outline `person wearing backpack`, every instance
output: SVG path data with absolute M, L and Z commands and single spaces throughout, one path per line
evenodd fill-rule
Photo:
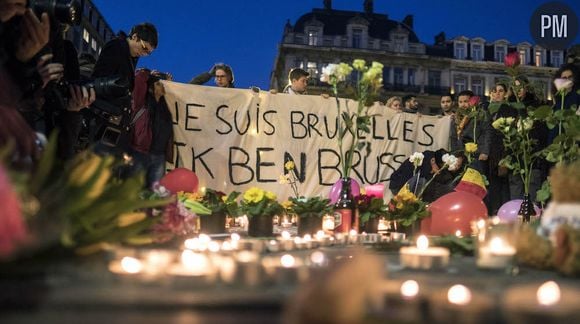
M 130 142 L 130 154 L 133 160 L 133 165 L 131 173 L 145 172 L 146 187 L 150 188 L 163 177 L 165 170 L 166 152 L 173 136 L 172 125 L 172 118 L 164 97 L 165 92 L 163 85 L 159 80 L 171 80 L 170 75 L 146 69 L 140 69 L 136 73 L 133 97 Z

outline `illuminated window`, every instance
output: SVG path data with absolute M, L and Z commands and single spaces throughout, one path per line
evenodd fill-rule
M 314 46 L 318 45 L 318 32 L 316 31 L 309 31 L 308 34 L 308 45 L 313 46 Z
M 89 43 L 90 39 L 90 37 L 89 32 L 85 29 L 83 27 L 83 40 L 87 43 Z
M 317 64 L 316 62 L 308 62 L 307 65 L 307 72 L 311 75 L 309 76 L 313 77 L 318 75 Z
M 539 50 L 538 49 L 535 53 L 535 66 L 539 67 L 543 65 L 543 61 L 542 52 Z

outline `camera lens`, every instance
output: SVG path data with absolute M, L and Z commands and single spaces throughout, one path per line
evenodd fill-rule
M 79 24 L 81 16 L 80 3 L 76 0 L 30 0 L 30 6 L 33 10 L 38 16 L 45 12 L 51 17 L 55 19 L 61 23 L 70 25 L 75 24 Z

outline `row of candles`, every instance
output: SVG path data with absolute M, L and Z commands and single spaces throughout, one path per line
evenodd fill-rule
M 243 251 L 255 254 L 256 263 L 260 256 L 264 252 L 276 253 L 330 246 L 345 246 L 351 244 L 370 244 L 382 242 L 385 238 L 380 234 L 359 234 L 353 230 L 347 235 L 342 234 L 330 235 L 320 230 L 313 236 L 309 235 L 292 237 L 289 232 L 283 231 L 279 237 L 271 240 L 243 239 L 235 232 L 229 240 L 220 241 L 212 240 L 209 236 L 202 234 L 198 237 L 189 239 L 184 242 L 184 250 L 181 256 L 181 262 L 176 262 L 175 251 L 168 251 L 152 250 L 146 253 L 144 260 L 133 257 L 124 263 L 119 259 L 113 260 L 111 271 L 118 273 L 140 273 L 141 269 L 149 275 L 158 275 L 164 272 L 171 274 L 186 275 L 190 272 L 194 276 L 200 273 L 210 272 L 213 268 L 212 264 L 219 266 L 227 257 L 235 261 L 238 254 Z M 494 221 L 481 220 L 476 224 L 477 252 L 477 267 L 488 269 L 505 269 L 510 266 L 516 251 L 510 239 L 511 231 L 495 232 L 490 231 L 490 225 L 497 226 Z M 422 235 L 417 239 L 416 246 L 402 247 L 400 251 L 400 262 L 403 267 L 422 270 L 445 269 L 449 264 L 450 251 L 446 248 L 429 246 L 429 241 L 426 236 Z M 268 266 L 277 263 L 270 260 L 274 256 L 268 256 L 263 266 Z M 391 233 L 391 238 L 395 240 L 400 239 L 399 233 Z M 285 263 L 280 260 L 277 264 L 284 267 Z M 494 236 L 500 234 L 504 236 Z M 296 260 L 296 256 L 291 255 Z

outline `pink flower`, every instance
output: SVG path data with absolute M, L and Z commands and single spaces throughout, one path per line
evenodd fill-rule
M 480 102 L 480 97 L 478 96 L 472 96 L 469 100 L 469 105 L 470 107 L 477 106 Z
M 573 84 L 572 80 L 562 78 L 558 78 L 554 80 L 554 84 L 558 92 L 564 91 L 568 91 L 572 89 Z
M 520 58 L 518 53 L 516 52 L 511 52 L 505 56 L 504 61 L 505 66 L 508 67 L 513 68 L 519 66 L 521 62 L 520 63 Z
M 22 216 L 19 198 L 12 188 L 7 175 L 2 166 L 0 165 L 0 243 L 0 259 L 7 258 L 15 252 L 19 244 L 26 240 L 28 235 L 27 228 Z

